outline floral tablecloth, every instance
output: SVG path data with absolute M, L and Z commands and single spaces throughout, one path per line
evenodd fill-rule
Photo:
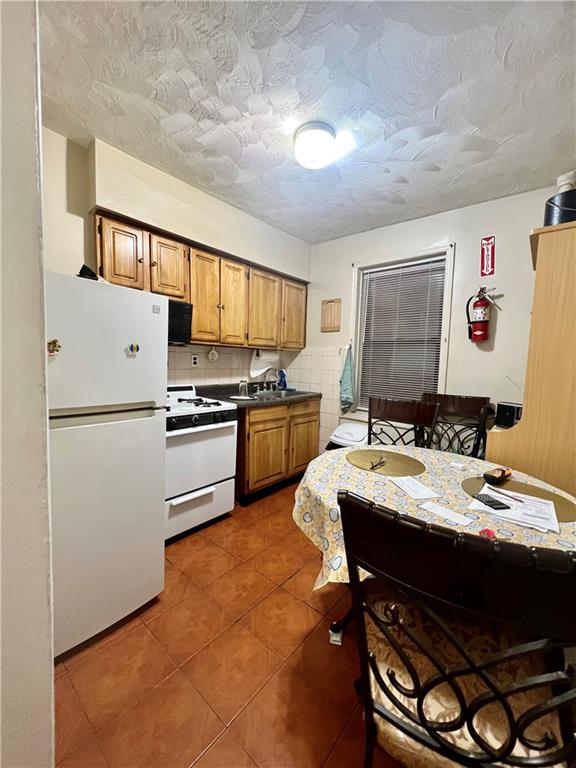
M 348 575 L 337 494 L 338 490 L 347 490 L 398 511 L 429 522 L 433 522 L 471 533 L 477 533 L 484 528 L 493 528 L 497 537 L 529 545 L 568 550 L 576 550 L 576 523 L 560 523 L 560 534 L 544 533 L 507 522 L 493 516 L 468 509 L 472 499 L 461 487 L 461 482 L 466 478 L 480 475 L 497 466 L 485 461 L 450 453 L 412 447 L 386 446 L 386 450 L 396 451 L 414 457 L 423 463 L 427 470 L 416 479 L 443 495 L 432 500 L 471 518 L 472 523 L 464 527 L 445 520 L 418 507 L 423 502 L 411 499 L 388 478 L 380 473 L 355 468 L 345 456 L 353 448 L 344 448 L 326 452 L 310 463 L 296 493 L 293 517 L 297 525 L 323 553 L 323 565 L 316 583 L 316 589 L 330 582 L 348 582 Z M 552 490 L 560 495 L 573 499 L 570 495 L 542 481 L 520 472 L 514 471 L 514 479 Z M 464 465 L 464 469 L 451 466 L 454 462 Z

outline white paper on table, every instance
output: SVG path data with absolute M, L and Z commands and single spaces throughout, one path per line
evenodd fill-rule
M 434 491 L 417 480 L 413 477 L 390 477 L 389 479 L 409 496 L 413 499 L 417 500 L 433 498 L 440 498 L 441 494 Z
M 445 520 L 449 520 L 454 523 L 463 526 L 467 526 L 473 521 L 464 515 L 453 511 L 443 506 L 433 502 L 426 502 L 418 506 L 419 508 L 437 515 Z
M 475 499 L 470 506 L 471 509 L 485 513 L 501 519 L 509 521 L 525 527 L 533 528 L 542 532 L 552 531 L 556 533 L 560 532 L 559 526 L 553 502 L 548 500 L 516 492 L 508 492 L 503 489 L 497 491 L 486 483 L 479 493 L 490 495 L 493 498 L 509 505 L 511 509 L 496 510 Z

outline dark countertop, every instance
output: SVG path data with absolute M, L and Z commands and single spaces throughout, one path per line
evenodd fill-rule
M 288 404 L 287 405 L 314 399 L 321 399 L 322 394 L 315 392 L 305 392 L 299 391 L 298 394 L 288 395 L 283 398 L 260 398 L 248 400 L 231 400 L 229 396 L 238 394 L 238 385 L 232 384 L 230 385 L 200 385 L 196 387 L 197 394 L 201 396 L 224 400 L 229 400 L 237 405 L 238 409 L 265 407 Z

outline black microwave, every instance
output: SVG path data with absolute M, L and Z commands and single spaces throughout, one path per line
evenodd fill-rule
M 191 343 L 192 318 L 193 306 L 188 303 L 169 300 L 168 337 L 168 343 L 172 345 L 185 345 Z

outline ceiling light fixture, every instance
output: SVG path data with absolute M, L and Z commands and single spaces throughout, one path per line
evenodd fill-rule
M 310 122 L 301 126 L 296 132 L 294 138 L 294 152 L 297 162 L 305 168 L 314 170 L 322 168 L 342 158 L 356 146 L 353 134 L 349 131 L 341 131 L 336 134 L 334 130 L 329 124 L 322 122 Z

